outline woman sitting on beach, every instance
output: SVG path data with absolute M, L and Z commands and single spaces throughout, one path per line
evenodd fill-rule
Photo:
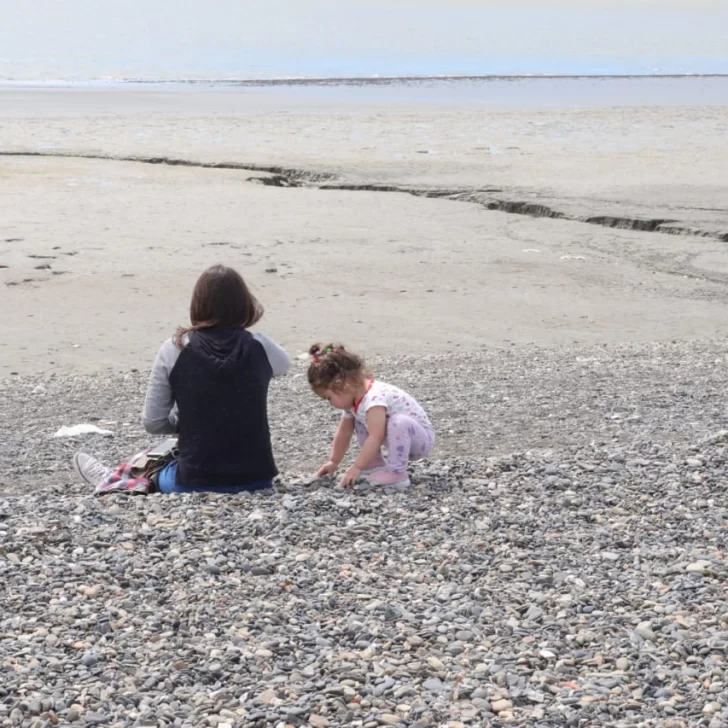
M 434 447 L 435 433 L 427 414 L 419 403 L 403 390 L 374 378 L 357 355 L 347 351 L 342 345 L 329 345 L 325 347 L 315 344 L 309 349 L 312 359 L 308 372 L 308 381 L 315 393 L 343 412 L 333 443 L 330 460 L 319 469 L 318 476 L 334 475 L 349 448 L 352 437 L 355 431 L 362 450 L 338 483 L 342 487 L 352 487 L 363 475 L 372 485 L 393 486 L 406 486 L 410 483 L 407 470 L 409 462 L 426 458 Z M 382 459 L 381 446 L 386 444 L 387 460 Z
M 195 284 L 190 307 L 191 326 L 178 329 L 174 337 L 164 342 L 154 362 L 147 390 L 143 414 L 143 425 L 150 434 L 178 434 L 178 457 L 158 474 L 158 488 L 163 493 L 206 491 L 232 493 L 270 488 L 277 471 L 273 456 L 267 414 L 267 395 L 271 377 L 285 374 L 289 366 L 289 358 L 285 351 L 264 335 L 247 331 L 263 316 L 263 307 L 251 293 L 240 275 L 233 269 L 219 265 L 206 269 Z M 74 459 L 74 467 L 86 481 L 96 486 L 113 472 L 92 457 L 79 452 Z

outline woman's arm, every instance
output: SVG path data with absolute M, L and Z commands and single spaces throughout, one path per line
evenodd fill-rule
M 176 362 L 180 352 L 172 340 L 167 340 L 161 347 L 154 361 L 147 388 L 142 419 L 145 430 L 151 434 L 173 434 L 177 432 L 178 426 L 178 420 L 174 405 L 174 398 L 169 378 L 170 373 Z
M 282 376 L 286 374 L 290 365 L 290 359 L 285 350 L 268 337 L 260 333 L 254 333 L 253 337 L 262 344 L 266 352 L 274 377 Z

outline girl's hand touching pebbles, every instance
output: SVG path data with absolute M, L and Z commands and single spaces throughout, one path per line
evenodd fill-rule
M 355 465 L 352 465 L 345 473 L 338 483 L 339 487 L 344 488 L 349 488 L 354 486 L 360 478 L 362 474 L 362 470 Z
M 318 478 L 335 475 L 338 468 L 338 464 L 331 460 L 330 460 L 321 467 L 317 472 L 316 477 Z

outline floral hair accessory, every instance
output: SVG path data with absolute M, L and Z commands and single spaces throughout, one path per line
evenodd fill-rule
M 328 346 L 323 351 L 316 354 L 311 354 L 313 363 L 319 363 L 322 356 L 333 353 L 336 353 L 340 350 L 336 347 Z

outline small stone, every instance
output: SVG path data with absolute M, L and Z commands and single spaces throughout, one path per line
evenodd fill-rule
M 267 689 L 259 694 L 257 698 L 258 702 L 268 705 L 273 704 L 277 699 L 277 693 L 271 689 Z
M 84 666 L 88 667 L 92 667 L 99 662 L 100 656 L 96 653 L 91 652 L 87 652 L 82 655 L 81 661 Z
M 445 666 L 443 662 L 437 657 L 432 656 L 427 658 L 427 664 L 432 668 L 439 671 L 444 670 Z
M 320 715 L 315 714 L 311 714 L 308 718 L 308 723 L 315 728 L 327 728 L 330 724 L 329 720 L 325 717 Z
M 401 722 L 401 719 L 397 716 L 392 714 L 384 713 L 378 717 L 379 723 L 385 725 L 395 725 Z
M 622 657 L 618 658 L 615 664 L 617 669 L 624 672 L 629 671 L 631 664 L 629 659 Z
M 638 624 L 634 631 L 638 635 L 644 639 L 652 642 L 655 638 L 655 634 L 652 629 L 650 621 L 643 621 Z
M 392 687 L 395 685 L 395 681 L 390 678 L 388 678 L 381 683 L 375 686 L 372 691 L 372 695 L 376 697 L 380 697 Z M 356 691 L 353 691 L 352 697 L 356 696 Z
M 100 713 L 88 712 L 85 717 L 86 723 L 90 725 L 101 724 L 106 724 L 109 720 L 106 715 Z
M 438 678 L 429 678 L 422 683 L 422 687 L 427 690 L 431 692 L 441 692 L 443 689 L 443 685 L 442 681 Z
M 511 701 L 506 699 L 501 699 L 491 702 L 491 708 L 492 712 L 499 714 L 512 709 L 513 705 Z
M 701 560 L 689 564 L 685 567 L 685 571 L 691 573 L 696 573 L 705 574 L 711 568 L 711 563 L 707 561 Z
M 702 710 L 703 713 L 707 715 L 712 715 L 718 712 L 722 709 L 722 704 L 716 701 L 713 701 L 706 703 Z
M 393 692 L 395 700 L 401 700 L 406 697 L 412 695 L 416 693 L 415 689 L 411 686 L 402 686 Z
M 543 616 L 543 610 L 539 607 L 535 605 L 531 605 L 523 618 L 526 621 L 535 621 L 541 619 Z

